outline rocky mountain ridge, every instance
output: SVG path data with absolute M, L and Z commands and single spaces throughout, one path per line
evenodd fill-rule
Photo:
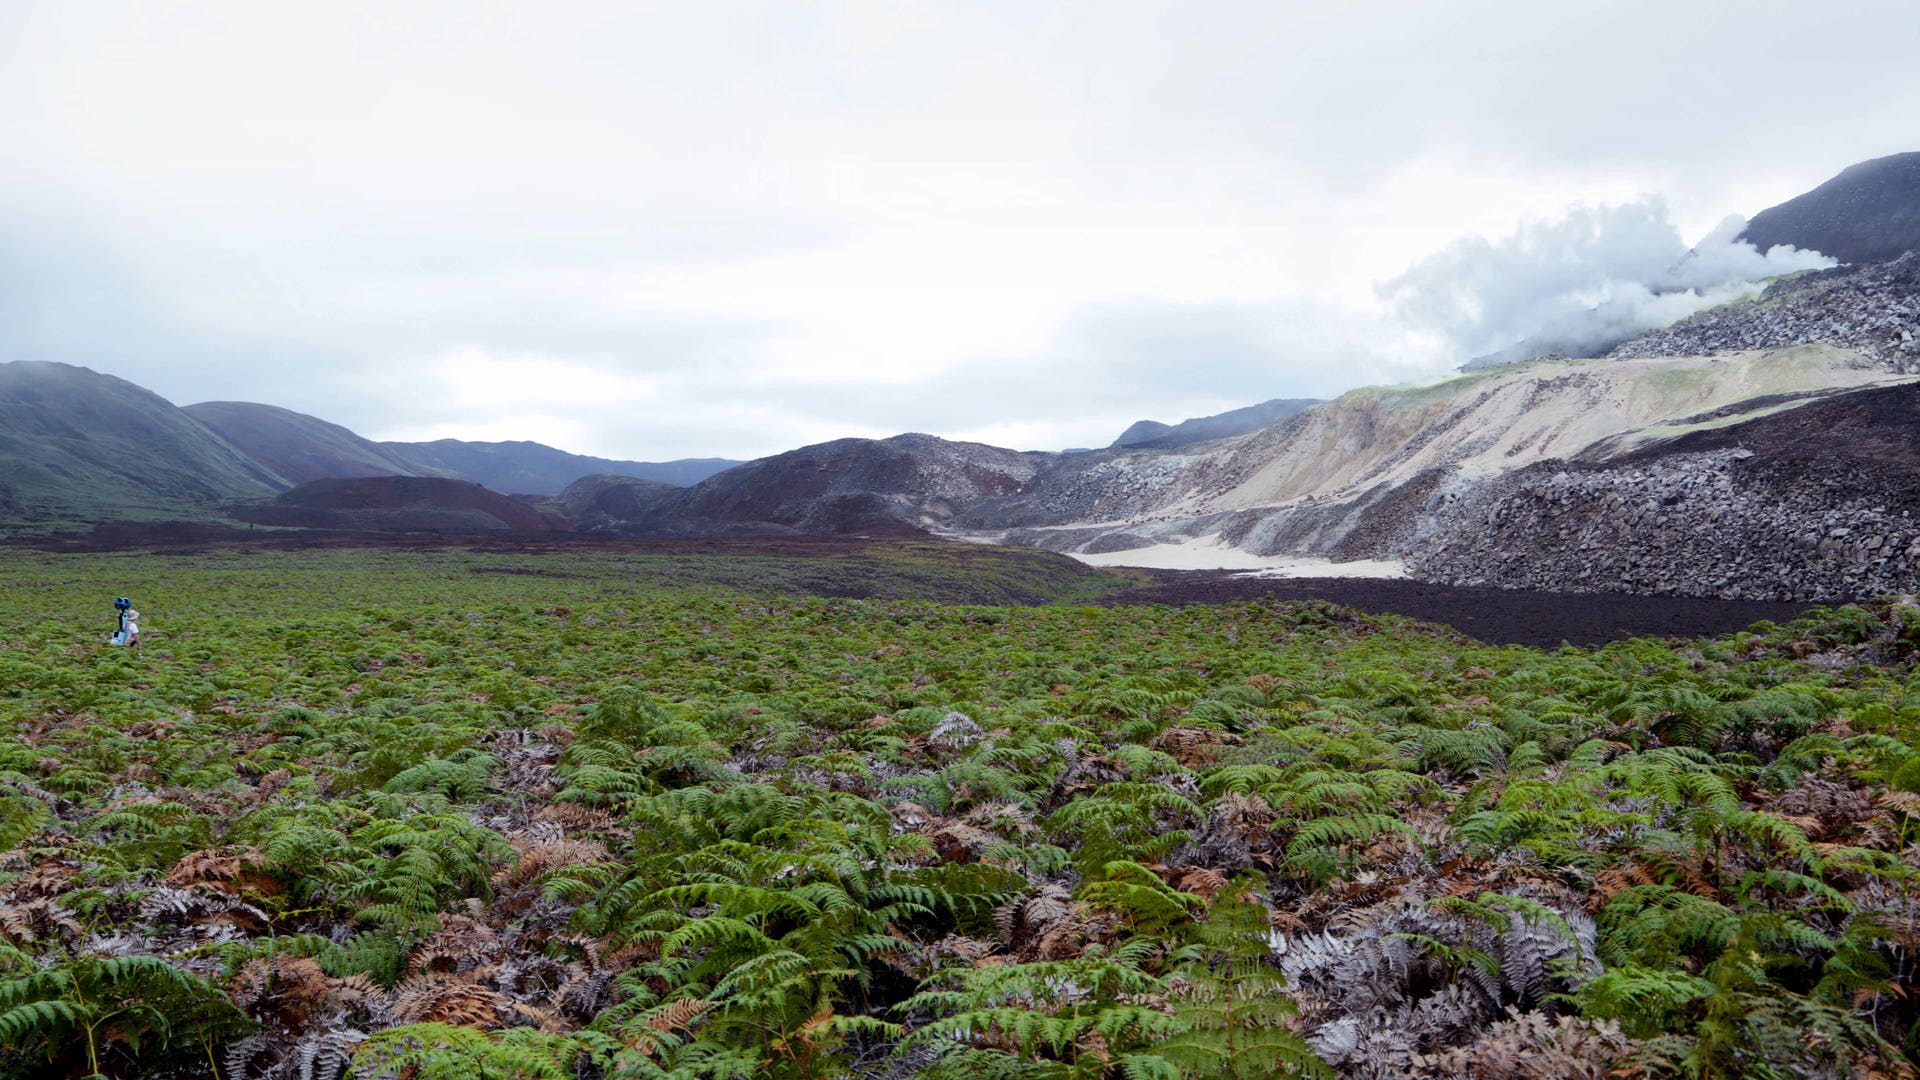
M 564 500 L 581 528 L 648 535 L 918 532 L 1082 554 L 1113 553 L 1157 545 L 1221 544 L 1259 555 L 1402 561 L 1416 577 L 1442 582 L 1577 591 L 1628 591 L 1759 599 L 1825 599 L 1909 585 L 1920 570 L 1920 530 L 1909 529 L 1899 454 L 1886 450 L 1920 425 L 1894 408 L 1856 414 L 1861 395 L 1896 390 L 1918 395 L 1913 379 L 1853 350 L 1811 345 L 1720 356 L 1547 362 L 1484 371 L 1428 385 L 1361 389 L 1254 431 L 1184 448 L 1127 448 L 1066 455 L 1023 453 L 917 435 L 823 443 L 749 464 L 678 492 L 620 484 L 608 477 L 584 482 Z M 1815 443 L 1782 436 L 1795 422 L 1846 431 L 1847 447 L 1821 460 L 1789 460 L 1783 447 L 1807 457 Z M 1779 452 L 1756 453 L 1741 443 L 1766 441 Z
M 1856 354 L 1820 345 L 1730 357 L 1547 362 L 1490 369 L 1423 386 L 1363 388 L 1255 432 L 1180 452 L 1082 455 L 1055 462 L 1017 495 L 990 501 L 955 519 L 958 528 L 1005 531 L 1009 540 L 1072 551 L 1098 538 L 1102 550 L 1181 540 L 1227 528 L 1227 539 L 1257 554 L 1319 554 L 1296 547 L 1307 541 L 1289 518 L 1313 517 L 1312 543 L 1325 546 L 1339 541 L 1329 508 L 1366 506 L 1434 471 L 1467 478 L 1518 469 L 1539 460 L 1570 457 L 1603 442 L 1622 452 L 1637 442 L 1676 434 L 1690 424 L 1721 422 L 1823 393 L 1899 378 Z
M 1159 544 L 1223 543 L 1255 554 L 1402 561 L 1414 577 L 1445 583 L 1583 591 L 1619 591 L 1760 599 L 1831 599 L 1910 589 L 1920 580 L 1920 498 L 1910 498 L 1920 459 L 1903 455 L 1920 418 L 1895 406 L 1920 399 L 1914 382 L 1861 355 L 1823 345 L 1715 358 L 1542 363 L 1451 380 L 1433 387 L 1361 391 L 1201 454 L 1161 455 L 1135 469 L 1127 456 L 1058 464 L 1018 496 L 988 503 L 956 520 L 1001 541 L 1095 555 Z
M 1829 462 L 1790 467 L 1777 455 L 1747 467 L 1741 438 L 1780 440 L 1773 417 L 1826 417 L 1869 390 L 1906 387 L 1912 380 L 1853 350 L 1816 345 L 1722 356 L 1541 363 L 1486 371 L 1425 386 L 1363 389 L 1246 434 L 1183 448 L 1110 450 L 1068 455 L 1024 454 L 919 435 L 821 444 L 730 471 L 681 493 L 637 493 L 627 514 L 601 515 L 590 527 L 647 533 L 761 531 L 885 533 L 910 530 L 1097 555 L 1165 544 L 1221 543 L 1253 554 L 1400 561 L 1427 580 L 1559 589 L 1659 592 L 1751 598 L 1824 598 L 1899 584 L 1920 567 L 1904 553 L 1920 538 L 1902 525 L 1898 474 L 1887 472 L 1854 493 L 1843 474 L 1865 468 L 1864 448 L 1907 422 L 1884 410 L 1848 428 L 1851 449 Z M 1589 504 L 1595 524 L 1575 531 L 1564 507 Z M 1731 536 L 1752 550 L 1726 551 Z
M 1717 307 L 1619 346 L 1608 357 L 1495 366 L 1427 385 L 1361 388 L 1328 403 L 1277 400 L 1175 425 L 1141 421 L 1107 449 L 1052 455 L 916 435 L 824 442 L 722 470 L 725 461 L 646 463 L 587 458 L 531 443 L 374 443 L 314 417 L 247 403 L 209 403 L 182 411 L 132 385 L 61 365 L 0 367 L 0 513 L 12 519 L 177 513 L 336 529 L 579 529 L 647 535 L 930 534 L 1094 556 L 1148 548 L 1234 547 L 1238 559 L 1274 556 L 1393 562 L 1430 581 L 1521 587 L 1826 600 L 1920 583 L 1914 432 L 1920 429 L 1920 251 L 1779 280 L 1753 301 Z M 1819 248 L 1819 236 L 1879 235 L 1860 221 L 1898 222 L 1920 185 L 1907 183 L 1915 157 L 1848 173 L 1755 225 L 1793 225 L 1780 242 Z M 685 466 L 696 483 L 676 488 L 650 469 Z M 486 477 L 492 492 L 451 476 Z
M 535 531 L 570 528 L 658 535 L 929 533 L 1088 554 L 1203 539 L 1263 555 L 1402 561 L 1416 577 L 1443 583 L 1775 599 L 1830 599 L 1913 587 L 1920 570 L 1920 464 L 1909 448 L 1920 425 L 1920 385 L 1882 360 L 1825 344 L 1718 356 L 1549 362 L 1485 371 L 1424 386 L 1365 388 L 1244 434 L 1179 448 L 1130 448 L 1069 455 L 1021 452 L 922 435 L 836 440 L 750 463 L 685 489 L 624 476 L 591 476 L 530 506 L 468 482 L 436 477 L 326 478 L 266 500 L 257 496 L 288 481 L 262 470 L 252 486 L 212 493 L 232 518 L 265 524 L 342 530 Z M 248 458 L 184 414 L 178 421 L 239 462 Z

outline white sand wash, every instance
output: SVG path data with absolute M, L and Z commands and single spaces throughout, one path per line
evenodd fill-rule
M 1400 578 L 1406 576 L 1404 564 L 1396 560 L 1365 560 L 1341 562 L 1310 556 L 1261 556 L 1219 544 L 1215 538 L 1208 537 L 1179 544 L 1159 544 L 1123 551 L 1094 554 L 1069 553 L 1074 558 L 1095 566 L 1124 566 L 1160 569 L 1241 571 L 1237 576 L 1254 577 L 1339 577 Z

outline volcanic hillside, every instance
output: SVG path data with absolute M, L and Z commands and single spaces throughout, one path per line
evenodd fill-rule
M 1863 388 L 1911 381 L 1856 353 L 1822 345 L 1714 358 L 1549 362 L 1483 371 L 1430 386 L 1359 390 L 1260 431 L 1185 453 L 1113 453 L 1062 458 L 1016 496 L 986 500 L 952 522 L 975 537 L 1090 554 L 1157 545 L 1225 544 L 1257 554 L 1403 560 L 1419 576 L 1462 583 L 1523 584 L 1511 574 L 1539 566 L 1555 546 L 1542 536 L 1525 545 L 1489 531 L 1489 515 L 1517 476 L 1554 475 L 1571 459 L 1610 475 L 1640 450 L 1667 445 L 1692 432 L 1725 428 Z M 1628 532 L 1611 538 L 1621 557 L 1640 559 L 1659 573 L 1598 576 L 1578 572 L 1601 561 L 1592 551 L 1525 580 L 1529 586 L 1573 590 L 1606 588 L 1759 598 L 1840 596 L 1862 579 L 1790 559 L 1766 573 L 1728 580 L 1723 553 L 1643 557 L 1643 535 Z M 1796 537 L 1823 532 L 1860 508 L 1818 483 L 1819 497 L 1788 498 L 1805 486 L 1778 469 L 1750 483 L 1742 506 L 1764 515 L 1771 483 L 1782 507 L 1772 527 Z M 1665 508 L 1647 522 L 1712 532 L 1715 506 L 1708 488 L 1659 489 Z M 1485 566 L 1494 554 L 1511 556 L 1511 573 Z
M 942 526 L 958 512 L 988 499 L 1020 492 L 1055 455 L 1010 450 L 974 443 L 953 442 L 922 434 L 906 434 L 882 440 L 846 439 L 805 447 L 733 468 L 638 512 L 636 518 L 607 524 L 625 529 L 662 533 L 786 532 L 832 534 L 915 534 Z
M 680 493 L 682 489 L 670 483 L 605 473 L 581 477 L 570 484 L 557 496 L 536 502 L 544 509 L 560 515 L 581 529 L 603 530 L 615 527 L 621 523 L 643 519 Z
M 1813 190 L 1754 215 L 1741 237 L 1763 251 L 1780 244 L 1818 251 L 1847 263 L 1864 263 L 1895 258 L 1908 251 L 1920 250 L 1920 151 L 1888 156 L 1855 164 Z
M 1904 385 L 1912 378 L 1855 351 L 1817 345 L 1710 357 L 1542 362 L 1482 371 L 1426 386 L 1362 389 L 1249 433 L 1183 448 L 1139 448 L 1058 455 L 1023 453 L 917 435 L 825 443 L 748 464 L 678 493 L 587 484 L 567 503 L 589 528 L 657 535 L 746 533 L 881 534 L 917 531 L 1090 555 L 1166 545 L 1225 545 L 1256 555 L 1399 561 L 1429 580 L 1580 591 L 1605 589 L 1766 599 L 1835 597 L 1905 581 L 1909 565 L 1895 558 L 1858 571 L 1853 547 L 1822 543 L 1832 528 L 1865 530 L 1881 538 L 1872 551 L 1908 541 L 1888 518 L 1906 509 L 1829 482 L 1834 470 L 1863 468 L 1857 445 L 1834 450 L 1833 465 L 1799 481 L 1784 464 L 1741 466 L 1737 499 L 1724 484 L 1651 484 L 1655 510 L 1630 513 L 1634 528 L 1568 557 L 1531 517 L 1499 507 L 1523 485 L 1578 464 L 1600 484 L 1632 487 L 1614 507 L 1639 506 L 1646 451 L 1685 459 L 1689 477 L 1702 468 L 1683 437 L 1742 425 L 1873 387 Z M 1713 542 L 1666 550 L 1658 540 L 1682 525 Z M 1782 552 L 1778 559 L 1741 556 L 1724 548 L 1735 537 Z M 1718 529 L 1720 519 L 1761 520 L 1778 510 L 1759 532 Z M 1900 485 L 1888 479 L 1868 485 L 1892 494 Z M 1667 462 L 1652 476 L 1667 477 L 1679 467 Z
M 1073 551 L 1098 538 L 1107 550 L 1216 532 L 1260 555 L 1336 548 L 1363 508 L 1414 483 L 1429 485 L 1442 475 L 1472 478 L 1578 453 L 1605 439 L 1625 446 L 1672 432 L 1674 425 L 1704 412 L 1721 411 L 1729 417 L 1804 397 L 1898 378 L 1856 354 L 1823 346 L 1723 358 L 1688 358 L 1636 361 L 1547 361 L 1485 370 L 1425 386 L 1363 388 L 1264 429 L 1182 453 L 1124 452 L 1063 458 L 1017 496 L 985 502 L 955 522 L 960 528 L 1014 530 L 1013 540 Z
M 296 484 L 320 479 L 380 476 L 427 476 L 448 474 L 422 465 L 381 444 L 365 439 L 345 427 L 277 406 L 246 402 L 214 401 L 185 406 L 183 410 L 256 460 Z
M 200 518 L 209 515 L 216 500 L 269 494 L 287 485 L 271 468 L 258 463 L 173 404 L 129 382 L 82 367 L 49 362 L 19 361 L 0 364 L 0 520 L 48 525 L 88 523 L 106 519 Z

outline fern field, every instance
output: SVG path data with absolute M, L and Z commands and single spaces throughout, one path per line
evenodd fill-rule
M 823 1078 L 1174 1080 L 1225 1077 L 1912 1077 L 1920 1050 L 1913 982 L 1920 918 L 1920 607 L 1851 606 L 1717 640 L 1553 650 L 1487 646 L 1431 626 L 1312 603 L 1083 608 L 1088 583 L 1009 574 L 969 586 L 1024 607 L 936 604 L 949 570 L 915 558 L 857 568 L 869 600 L 805 596 L 842 571 L 688 558 L 313 551 L 171 557 L 7 554 L 0 573 L 0 1076 L 313 1080 Z M 146 611 L 139 651 L 104 646 L 117 594 Z

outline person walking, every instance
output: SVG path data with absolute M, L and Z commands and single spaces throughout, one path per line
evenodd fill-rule
M 120 646 L 129 646 L 138 647 L 140 638 L 138 620 L 141 614 L 133 608 L 130 600 L 123 597 L 115 600 L 115 605 L 118 615 L 118 629 L 109 639 L 109 644 Z

